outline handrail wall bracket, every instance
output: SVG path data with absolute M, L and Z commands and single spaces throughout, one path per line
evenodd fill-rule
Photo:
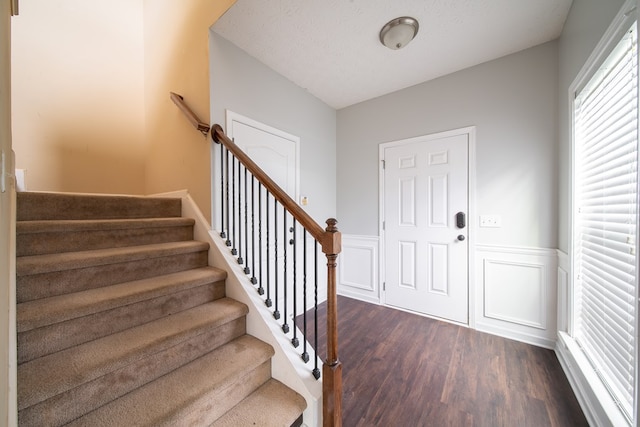
M 210 130 L 210 126 L 204 122 L 200 121 L 196 114 L 190 109 L 184 101 L 184 98 L 180 95 L 170 91 L 170 98 L 174 103 L 183 113 L 191 124 L 195 128 L 199 131 L 206 137 Z

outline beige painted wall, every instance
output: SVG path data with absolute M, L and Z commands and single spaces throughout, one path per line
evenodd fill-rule
M 144 0 L 145 92 L 147 140 L 149 145 L 146 181 L 147 194 L 183 189 L 187 189 L 206 217 L 210 219 L 211 201 L 210 168 L 210 141 L 193 128 L 169 99 L 169 92 L 173 91 L 181 95 L 203 122 L 209 122 L 209 100 L 208 29 L 236 0 L 185 0 L 178 2 L 174 0 Z
M 12 32 L 13 114 L 14 148 L 16 152 L 16 168 L 27 169 L 26 180 L 28 190 L 145 194 L 187 189 L 205 214 L 210 216 L 210 142 L 190 126 L 169 99 L 169 91 L 181 93 L 204 122 L 209 122 L 208 29 L 236 0 L 190 0 L 178 2 L 169 0 L 60 0 L 22 0 L 20 17 L 14 20 Z
M 16 352 L 15 329 L 15 196 L 12 185 L 8 185 L 0 194 L 0 385 L 0 427 L 16 425 Z M 6 163 L 10 166 L 12 149 L 11 134 L 11 116 L 10 33 L 11 21 L 9 0 L 0 0 L 0 150 L 5 156 Z
M 144 123 L 144 89 L 143 0 L 21 0 L 20 15 L 12 19 L 12 39 L 13 143 L 16 154 L 16 167 L 27 170 L 27 189 L 33 190 L 144 194 L 145 158 Z

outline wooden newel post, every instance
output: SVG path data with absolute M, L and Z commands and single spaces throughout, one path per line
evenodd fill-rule
M 328 427 L 342 427 L 342 366 L 338 356 L 337 304 L 337 290 L 336 285 L 337 269 L 337 258 L 341 248 L 341 235 L 336 226 L 338 220 L 331 218 L 326 221 L 327 225 L 325 233 L 325 238 L 322 243 L 322 248 L 327 257 L 327 270 L 328 274 L 327 283 L 327 357 L 323 366 L 323 426 Z

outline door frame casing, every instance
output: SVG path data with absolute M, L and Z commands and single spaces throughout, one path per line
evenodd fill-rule
M 385 250 L 386 246 L 384 225 L 385 217 L 384 203 L 385 199 L 384 190 L 385 181 L 384 166 L 384 149 L 420 142 L 462 135 L 468 135 L 468 166 L 467 201 L 468 209 L 467 214 L 468 240 L 467 275 L 468 297 L 468 321 L 467 326 L 475 329 L 475 320 L 476 316 L 475 309 L 476 294 L 475 285 L 475 241 L 477 221 L 476 217 L 476 126 L 466 127 L 430 134 L 382 143 L 379 144 L 379 235 L 380 242 L 379 259 L 379 280 L 380 304 L 387 306 L 385 286 L 381 285 L 386 281 L 386 268 Z M 428 317 L 432 317 L 425 314 L 403 309 L 394 305 L 393 308 Z M 449 320 L 433 317 L 437 319 L 458 324 Z

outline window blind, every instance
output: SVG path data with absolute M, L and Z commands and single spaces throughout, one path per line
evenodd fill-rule
M 636 252 L 638 188 L 638 143 L 637 32 L 635 22 L 604 63 L 582 90 L 577 94 L 574 105 L 576 211 L 574 221 L 575 322 L 574 337 L 609 391 L 631 421 L 633 412 L 635 391 L 636 364 L 637 290 L 638 276 Z

